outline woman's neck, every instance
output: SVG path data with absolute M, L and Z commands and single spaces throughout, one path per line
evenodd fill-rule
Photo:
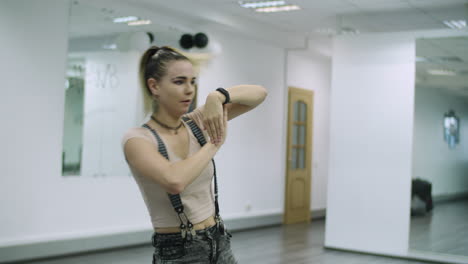
M 173 115 L 171 115 L 162 111 L 157 111 L 159 112 L 154 112 L 152 115 L 155 119 L 164 124 L 171 127 L 176 127 L 180 125 L 181 121 L 181 116 Z

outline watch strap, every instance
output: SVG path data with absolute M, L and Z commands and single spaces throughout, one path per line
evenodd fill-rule
M 230 96 L 228 91 L 221 87 L 219 88 L 218 88 L 215 90 L 223 94 L 225 97 L 226 98 L 224 102 L 223 101 L 223 105 L 231 102 Z

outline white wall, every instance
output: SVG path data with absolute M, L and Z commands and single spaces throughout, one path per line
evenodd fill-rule
M 450 94 L 442 88 L 427 87 L 417 86 L 415 98 L 415 114 L 413 156 L 413 178 L 417 177 L 429 180 L 432 184 L 433 196 L 450 195 L 468 192 L 468 100 Z M 443 139 L 443 119 L 444 115 L 449 109 L 453 109 L 460 119 L 461 128 L 460 131 L 460 143 L 453 149 L 449 149 L 447 144 Z
M 376 34 L 372 35 L 344 36 L 335 38 L 333 50 L 330 131 L 330 152 L 325 245 L 329 247 L 384 254 L 405 255 L 408 248 L 409 215 L 413 124 L 415 46 L 413 37 L 402 34 Z
M 224 33 L 211 31 L 207 33 L 210 37 L 210 41 L 217 43 L 222 49 L 219 53 L 206 67 L 202 69 L 200 75 L 198 104 L 203 104 L 208 93 L 219 87 L 227 87 L 238 84 L 259 84 L 268 89 L 268 97 L 260 106 L 249 113 L 230 121 L 228 129 L 228 138 L 216 158 L 219 183 L 221 210 L 225 218 L 242 217 L 252 215 L 259 215 L 283 212 L 284 194 L 285 150 L 285 121 L 283 115 L 285 109 L 284 98 L 285 84 L 284 75 L 284 49 L 266 45 L 253 40 L 245 39 Z M 250 204 L 251 210 L 247 210 Z
M 313 154 L 311 159 L 312 169 L 312 181 L 311 206 L 313 210 L 322 209 L 326 208 L 328 169 L 329 147 L 329 107 L 331 79 L 331 58 L 312 51 L 288 51 L 287 80 L 288 86 L 292 86 L 300 88 L 314 91 L 313 128 Z
M 67 51 L 68 5 L 67 1 L 51 0 L 36 1 L 16 0 L 0 1 L 1 60 L 0 65 L 2 94 L 0 108 L 2 115 L 2 136 L 5 140 L 1 153 L 0 202 L 0 247 L 55 239 L 74 238 L 136 230 L 149 230 L 151 226 L 143 201 L 132 177 L 61 177 L 61 162 L 65 92 L 64 85 Z M 263 85 L 268 89 L 269 95 L 265 102 L 251 113 L 233 120 L 229 127 L 229 137 L 217 157 L 220 192 L 221 211 L 226 219 L 248 216 L 282 212 L 284 191 L 284 154 L 285 142 L 284 99 L 284 50 L 229 34 L 210 32 L 211 40 L 222 44 L 222 52 L 204 69 L 200 78 L 200 99 L 219 86 L 227 87 L 238 83 L 254 83 Z M 117 106 L 123 108 L 133 108 L 133 102 L 118 102 Z M 246 212 L 246 204 L 251 204 L 251 212 Z M 50 17 L 43 14 L 55 14 Z

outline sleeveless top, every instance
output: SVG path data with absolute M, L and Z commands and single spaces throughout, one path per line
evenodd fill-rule
M 142 176 L 131 166 L 125 157 L 126 161 L 139 188 L 152 222 L 153 228 L 177 227 L 181 224 L 177 214 L 171 204 L 167 192 L 157 183 L 152 180 Z M 180 195 L 187 216 L 191 222 L 195 224 L 200 222 L 215 214 L 214 199 L 212 181 L 214 170 L 212 162 L 209 162 L 200 175 L 189 185 L 184 190 Z M 149 129 L 142 127 L 134 127 L 127 130 L 123 135 L 121 145 L 123 150 L 126 142 L 131 138 L 136 137 L 145 139 L 158 150 L 158 145 L 157 140 Z M 182 121 L 189 135 L 189 157 L 199 151 L 201 147 L 188 125 Z M 183 160 L 174 154 L 160 133 L 155 129 L 166 146 L 170 163 Z M 208 133 L 202 130 L 206 139 L 208 139 Z M 196 124 L 201 128 L 200 124 Z

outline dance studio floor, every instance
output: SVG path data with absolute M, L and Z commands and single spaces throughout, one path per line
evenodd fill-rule
M 302 224 L 286 226 L 279 226 L 264 228 L 248 231 L 233 232 L 232 247 L 240 264 L 302 264 L 306 263 L 329 264 L 407 264 L 425 263 L 426 262 L 411 261 L 375 256 L 323 249 L 325 220 L 316 220 L 308 225 Z M 26 262 L 28 264 L 151 264 L 152 249 L 152 245 L 144 245 L 79 255 L 38 261 Z
M 438 253 L 468 256 L 468 199 L 455 201 L 445 202 L 436 204 L 432 213 L 421 216 L 415 216 L 411 218 L 410 244 L 410 248 L 414 250 L 437 252 Z

